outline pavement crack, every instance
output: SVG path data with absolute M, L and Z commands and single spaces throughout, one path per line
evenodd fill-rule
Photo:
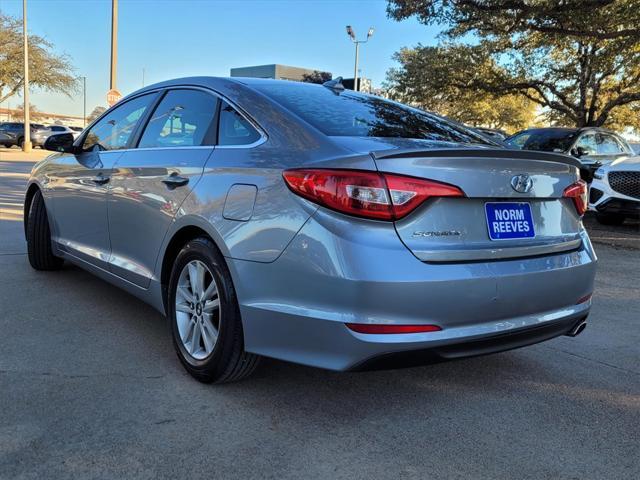
M 640 372 L 639 372 L 621 367 L 598 360 L 581 355 L 565 350 L 558 348 L 552 347 L 548 345 L 540 345 L 544 348 L 550 349 L 559 352 L 567 354 L 574 357 L 594 363 L 611 368 L 635 375 L 640 376 Z
M 145 379 L 161 379 L 167 376 L 166 374 L 156 375 L 130 375 L 119 373 L 109 373 L 87 374 L 69 374 L 50 372 L 27 371 L 21 370 L 16 370 L 0 369 L 0 374 L 15 374 L 36 376 L 45 377 L 52 377 L 70 379 L 85 379 L 90 378 L 115 377 L 129 379 L 138 379 L 136 380 Z

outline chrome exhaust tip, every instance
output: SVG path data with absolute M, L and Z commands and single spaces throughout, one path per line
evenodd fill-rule
M 587 322 L 586 319 L 582 319 L 575 324 L 565 335 L 571 337 L 575 337 L 584 331 L 587 326 Z

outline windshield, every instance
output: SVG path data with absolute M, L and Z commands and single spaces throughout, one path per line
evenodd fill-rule
M 338 92 L 326 87 L 294 82 L 278 84 L 274 83 L 256 84 L 251 86 L 265 94 L 325 134 L 331 136 L 388 137 L 421 139 L 450 142 L 494 145 L 491 141 L 463 126 L 429 113 L 378 97 L 347 91 Z
M 505 143 L 509 146 L 527 150 L 532 150 L 558 152 L 566 152 L 575 140 L 578 134 L 578 130 L 551 130 L 539 130 L 525 131 L 515 135 L 505 140 Z

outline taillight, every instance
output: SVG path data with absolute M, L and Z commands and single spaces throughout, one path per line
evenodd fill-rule
M 302 169 L 284 171 L 283 176 L 290 189 L 295 193 L 313 202 L 346 214 L 373 219 L 391 221 L 399 219 L 407 215 L 430 197 L 456 196 L 461 198 L 465 194 L 457 187 L 434 181 L 386 173 L 346 170 Z
M 579 216 L 583 216 L 586 211 L 588 207 L 587 186 L 586 182 L 583 180 L 578 180 L 577 182 L 569 186 L 565 189 L 563 193 L 563 197 L 570 198 L 572 199 L 575 207 Z
M 349 329 L 358 333 L 369 334 L 397 334 L 420 333 L 441 331 L 442 329 L 436 325 L 405 325 L 383 324 L 363 324 L 347 323 L 346 325 Z

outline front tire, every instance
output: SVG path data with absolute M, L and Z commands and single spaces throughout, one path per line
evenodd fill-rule
M 34 195 L 31 202 L 27 222 L 27 235 L 28 257 L 30 264 L 34 269 L 47 271 L 60 269 L 63 264 L 63 259 L 57 257 L 52 253 L 51 242 L 51 233 L 47 215 L 46 207 L 41 192 L 38 190 Z
M 229 272 L 222 256 L 209 238 L 199 237 L 187 243 L 178 254 L 172 269 L 169 284 L 167 307 L 174 347 L 181 362 L 187 371 L 196 379 L 205 383 L 221 383 L 239 380 L 251 374 L 258 365 L 259 356 L 245 352 L 242 325 L 238 303 Z
M 598 213 L 596 216 L 597 221 L 604 225 L 620 225 L 625 221 L 625 216 L 620 214 L 608 214 Z

